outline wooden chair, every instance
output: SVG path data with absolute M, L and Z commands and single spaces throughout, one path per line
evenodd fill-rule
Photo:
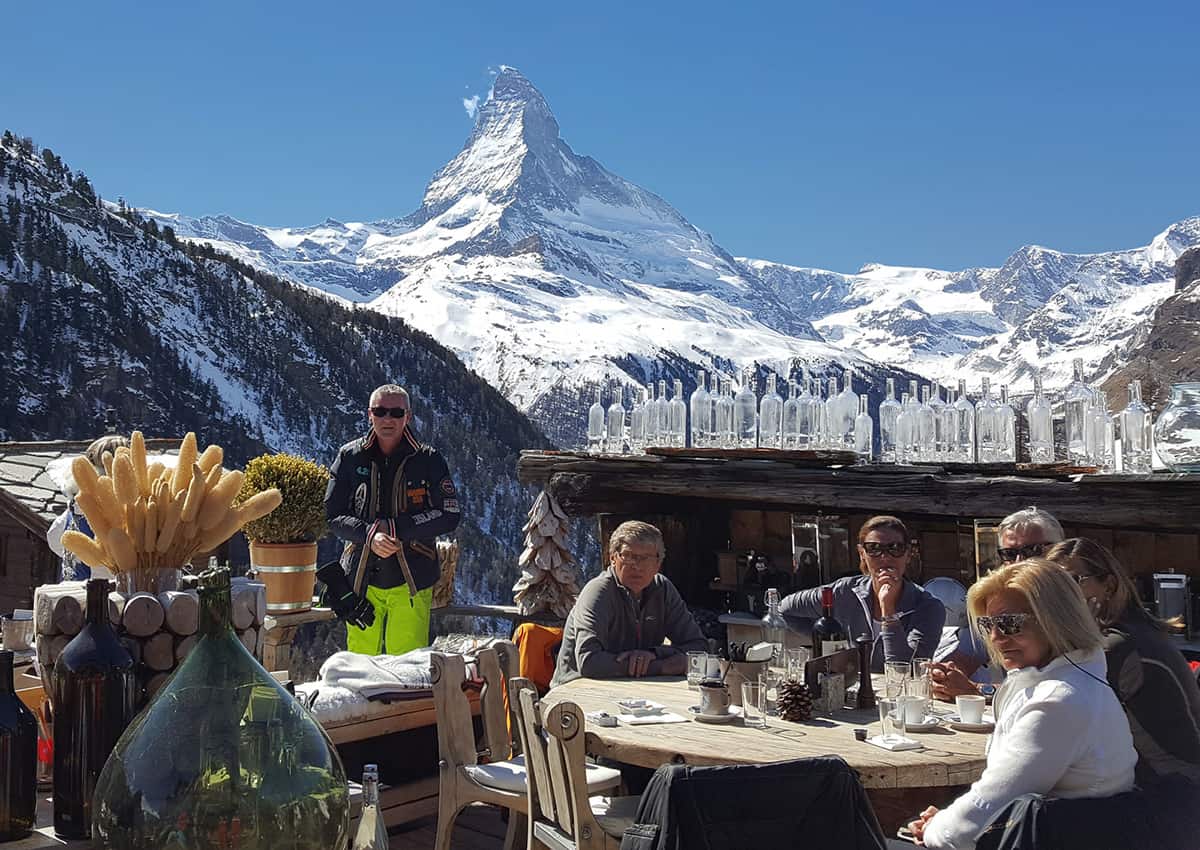
M 528 787 L 528 848 L 543 846 L 556 850 L 618 850 L 625 827 L 633 823 L 639 797 L 609 797 L 606 811 L 590 796 L 587 778 L 584 714 L 576 704 L 564 701 L 553 706 L 544 716 L 533 682 L 519 678 L 510 681 L 511 693 L 515 694 L 521 742 L 530 772 Z
M 469 700 L 463 690 L 466 673 L 466 662 L 462 655 L 431 654 L 431 674 L 438 729 L 439 755 L 438 819 L 435 850 L 449 850 L 454 821 L 461 810 L 471 803 L 480 802 L 504 807 L 510 810 L 504 848 L 510 850 L 519 845 L 521 835 L 527 831 L 525 815 L 528 810 L 526 764 L 509 731 L 516 723 L 514 700 L 506 701 L 509 681 L 515 678 L 519 658 L 514 644 L 501 642 L 475 653 L 478 674 L 483 683 L 479 698 L 482 732 L 481 740 L 476 742 Z M 596 793 L 616 787 L 620 781 L 619 771 L 595 767 L 588 778 Z

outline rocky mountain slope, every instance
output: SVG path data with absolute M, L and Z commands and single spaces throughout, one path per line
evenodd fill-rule
M 204 443 L 217 442 L 237 465 L 265 449 L 285 450 L 328 463 L 337 447 L 365 430 L 365 404 L 373 387 L 394 380 L 413 392 L 417 433 L 443 450 L 461 491 L 465 518 L 456 535 L 462 544 L 457 588 L 464 600 L 510 601 L 524 519 L 533 495 L 515 481 L 516 456 L 521 448 L 549 445 L 529 420 L 446 348 L 401 319 L 344 305 L 200 246 L 179 242 L 173 233 L 129 210 L 111 209 L 101 202 L 86 177 L 31 141 L 6 134 L 0 144 L 0 418 L 0 440 L 91 438 L 103 427 L 105 407 L 115 407 L 120 430 L 141 428 L 149 435 L 177 436 L 194 429 Z

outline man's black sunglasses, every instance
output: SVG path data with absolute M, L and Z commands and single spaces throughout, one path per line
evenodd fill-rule
M 871 541 L 860 544 L 866 554 L 872 557 L 877 557 L 886 552 L 888 554 L 894 557 L 898 557 L 904 555 L 908 548 L 908 542 L 902 542 L 882 543 Z
M 381 418 L 390 417 L 400 419 L 404 418 L 407 413 L 407 408 L 401 407 L 373 406 L 369 411 L 375 416 Z
M 998 549 L 998 554 L 1001 560 L 1006 563 L 1011 563 L 1020 559 L 1024 559 L 1039 556 L 1052 544 L 1046 543 L 1032 543 L 1021 547 L 1013 548 L 1002 548 Z

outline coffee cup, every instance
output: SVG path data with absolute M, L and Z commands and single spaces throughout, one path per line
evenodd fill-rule
M 924 697 L 909 695 L 904 698 L 904 704 L 906 724 L 915 726 L 924 724 L 927 711 L 927 701 Z
M 977 725 L 982 724 L 984 708 L 986 703 L 985 697 L 977 695 L 961 695 L 956 697 L 956 704 L 961 723 Z
M 701 697 L 700 710 L 702 714 L 713 716 L 721 716 L 729 713 L 731 702 L 731 697 L 725 683 L 717 679 L 705 679 L 698 684 Z

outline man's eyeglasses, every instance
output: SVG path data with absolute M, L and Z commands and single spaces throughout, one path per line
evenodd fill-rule
M 393 417 L 391 418 L 402 419 L 407 415 L 407 408 L 403 407 L 373 406 L 369 408 L 371 413 L 378 418 Z
M 619 552 L 616 557 L 624 563 L 640 565 L 657 561 L 659 557 L 657 553 L 641 554 L 633 554 L 625 552 Z
M 998 554 L 1001 560 L 1006 563 L 1010 563 L 1028 558 L 1040 556 L 1051 544 L 1042 542 L 1044 543 L 1033 543 L 1023 546 L 1015 548 L 1002 548 L 998 549 Z
M 1002 636 L 1014 636 L 1022 633 L 1025 622 L 1033 616 L 1027 613 L 1012 613 L 992 616 L 978 616 L 976 621 L 979 632 L 984 636 L 989 636 L 994 629 L 998 630 Z
M 878 557 L 886 552 L 890 556 L 897 557 L 904 555 L 908 548 L 908 542 L 902 542 L 882 543 L 871 541 L 860 544 L 867 555 L 871 557 Z

